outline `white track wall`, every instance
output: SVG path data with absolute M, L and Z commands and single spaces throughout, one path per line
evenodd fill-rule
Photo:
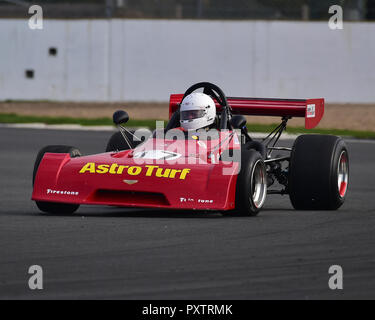
M 190 85 L 199 81 L 210 81 L 220 85 L 228 95 L 239 96 L 294 98 L 313 98 L 324 97 L 329 102 L 358 103 L 375 103 L 375 23 L 344 23 L 344 30 L 329 30 L 327 22 L 225 21 L 126 20 L 45 20 L 43 30 L 29 30 L 27 20 L 13 19 L 0 19 L 0 100 L 130 101 L 167 101 L 171 92 L 181 93 Z M 31 69 L 35 72 L 33 80 L 25 77 L 25 69 Z M 51 46 L 58 49 L 57 56 L 49 56 L 48 51 Z

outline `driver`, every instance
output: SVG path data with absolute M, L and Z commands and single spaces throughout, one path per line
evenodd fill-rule
M 185 97 L 181 103 L 180 108 L 180 123 L 182 128 L 187 131 L 190 130 L 206 129 L 206 130 L 210 129 L 215 122 L 216 116 L 216 107 L 215 103 L 212 98 L 208 95 L 203 93 L 192 93 Z

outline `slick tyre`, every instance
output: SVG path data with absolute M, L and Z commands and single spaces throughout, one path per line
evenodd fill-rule
M 345 142 L 340 137 L 328 135 L 301 135 L 296 139 L 292 149 L 289 170 L 289 180 L 288 184 L 290 200 L 294 208 L 300 210 L 336 210 L 344 203 L 347 193 L 349 178 L 349 156 Z
M 234 212 L 235 215 L 250 216 L 256 216 L 264 205 L 267 193 L 267 175 L 266 168 L 262 156 L 256 151 L 243 149 L 241 153 L 241 168 L 237 178 L 236 189 L 236 208 Z
M 127 150 L 130 148 L 129 147 L 126 142 L 121 133 L 122 132 L 115 132 L 111 137 L 108 142 L 106 148 L 106 152 L 119 151 Z M 125 133 L 129 141 L 133 141 L 133 138 L 127 133 Z
M 80 151 L 76 148 L 71 146 L 57 145 L 50 145 L 52 146 L 47 146 L 41 149 L 38 154 L 35 161 L 33 173 L 33 187 L 38 169 L 41 162 L 45 153 L 69 153 L 72 158 L 81 156 Z M 54 202 L 35 201 L 38 208 L 43 212 L 51 214 L 71 214 L 75 212 L 79 207 L 79 205 L 73 204 L 58 203 Z

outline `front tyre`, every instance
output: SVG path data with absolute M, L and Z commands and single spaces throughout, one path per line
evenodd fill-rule
M 239 215 L 256 216 L 264 205 L 267 193 L 267 176 L 266 167 L 262 157 L 256 150 L 247 150 L 243 149 L 241 155 L 241 168 L 237 178 L 236 191 L 236 206 L 235 213 Z
M 121 133 L 122 132 L 116 131 L 118 132 L 113 133 L 108 142 L 106 148 L 106 152 L 112 152 L 128 150 L 130 149 L 124 138 Z M 147 130 L 137 130 L 137 134 L 136 136 L 140 139 L 136 139 L 133 135 L 135 135 L 135 131 L 131 130 L 129 132 L 125 131 L 124 133 L 128 139 L 130 141 L 131 141 L 134 148 L 138 146 L 146 140 L 151 136 L 151 132 Z
M 119 151 L 128 150 L 129 148 L 124 138 L 121 133 L 122 132 L 116 131 L 118 132 L 113 133 L 108 142 L 106 148 L 106 152 Z M 129 140 L 130 141 L 134 140 L 133 139 L 133 137 L 126 132 L 125 134 Z
M 289 194 L 292 205 L 295 209 L 308 210 L 336 210 L 344 203 L 347 193 L 349 178 L 349 158 L 347 148 L 343 139 L 337 136 L 325 135 L 301 135 L 296 140 L 293 147 L 291 155 L 289 171 Z
M 33 177 L 33 187 L 34 185 L 35 179 L 40 163 L 43 158 L 45 153 L 69 153 L 71 158 L 82 156 L 80 152 L 77 148 L 71 146 L 57 145 L 51 145 L 45 147 L 40 150 L 37 156 L 34 164 Z M 55 214 L 71 214 L 75 212 L 79 207 L 79 205 L 53 202 L 35 201 L 38 208 L 42 211 L 46 213 Z
M 79 208 L 79 205 L 53 202 L 49 202 L 35 201 L 36 204 L 39 209 L 40 210 L 45 213 L 57 215 L 72 214 Z

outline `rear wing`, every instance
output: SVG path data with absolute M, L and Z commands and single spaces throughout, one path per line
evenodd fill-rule
M 311 129 L 316 127 L 322 118 L 324 113 L 324 99 L 281 99 L 259 98 L 248 98 L 228 97 L 227 100 L 232 109 L 233 114 L 265 116 L 290 117 L 305 117 L 305 129 Z M 176 111 L 183 97 L 183 94 L 173 94 L 170 96 L 169 115 L 171 119 L 172 114 Z M 220 113 L 221 107 L 217 102 L 216 105 Z

